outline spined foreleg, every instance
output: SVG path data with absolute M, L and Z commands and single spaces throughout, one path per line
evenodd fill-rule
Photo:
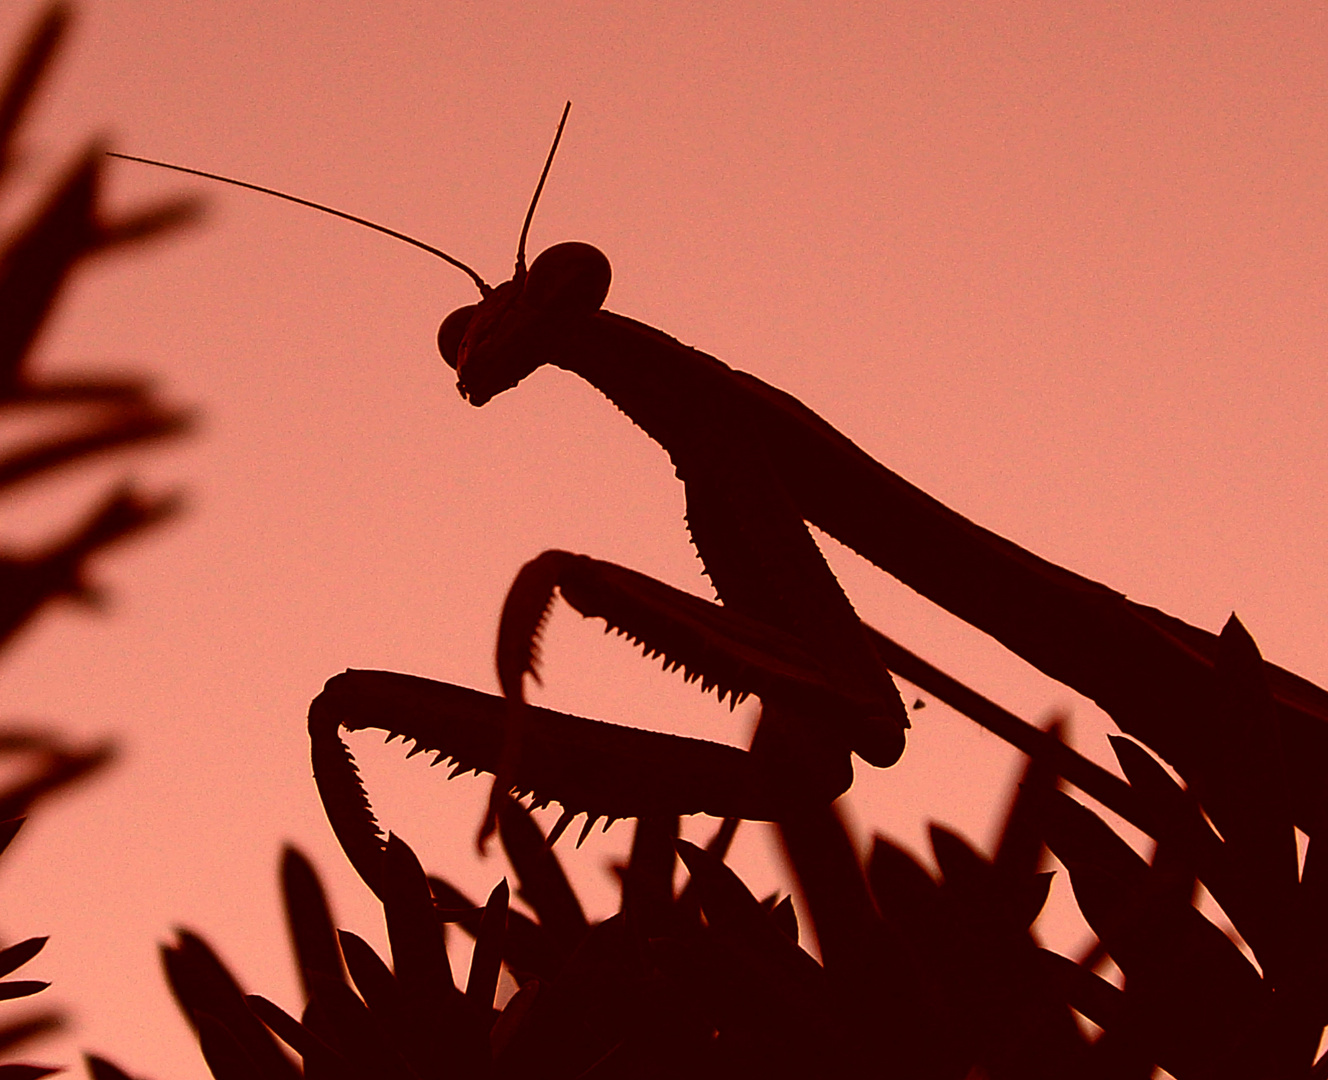
M 768 804 L 750 755 L 736 748 L 702 740 L 610 724 L 527 705 L 532 714 L 511 787 L 540 806 L 557 801 L 567 816 L 585 813 L 587 830 L 594 821 L 651 815 L 705 814 L 718 817 L 774 818 L 774 807 Z M 379 730 L 413 745 L 409 755 L 425 752 L 435 755 L 434 763 L 454 762 L 453 776 L 463 772 L 498 773 L 508 705 L 501 697 L 416 676 L 382 671 L 349 670 L 330 679 L 308 710 L 313 772 L 330 823 L 350 861 L 370 887 L 376 889 L 385 842 L 349 751 L 339 731 Z
M 494 791 L 504 793 L 522 755 L 529 719 L 524 704 L 524 676 L 536 677 L 541 629 L 556 591 L 584 616 L 603 618 L 608 628 L 626 636 L 670 667 L 734 702 L 753 693 L 764 703 L 752 754 L 766 794 L 761 803 L 776 807 L 830 802 L 852 783 L 850 752 L 858 747 L 863 727 L 881 715 L 876 696 L 856 694 L 822 664 L 799 639 L 727 607 L 704 600 L 621 566 L 562 551 L 548 551 L 524 566 L 510 589 L 501 620 L 497 660 L 500 683 L 513 708 L 509 716 L 509 734 Z
M 535 805 L 561 804 L 565 820 L 585 813 L 587 829 L 597 819 L 694 814 L 774 821 L 798 794 L 826 802 L 849 785 L 847 752 L 825 753 L 818 771 L 811 769 L 803 731 L 780 702 L 835 701 L 837 716 L 865 706 L 828 686 L 800 643 L 755 621 L 622 567 L 563 552 L 548 552 L 526 565 L 511 591 L 504 615 L 499 655 L 503 683 L 519 698 L 521 678 L 536 667 L 538 632 L 556 588 L 583 615 L 600 617 L 694 680 L 735 702 L 748 692 L 762 696 L 765 706 L 753 753 L 711 742 L 600 722 L 523 704 L 527 719 L 507 790 L 531 796 Z M 382 671 L 348 671 L 331 679 L 310 707 L 309 722 L 315 778 L 332 826 L 353 864 L 372 886 L 376 880 L 384 843 L 351 756 L 338 732 L 374 729 L 415 744 L 410 754 L 428 752 L 462 772 L 499 774 L 511 700 L 421 677 Z M 1150 824 L 1126 783 L 864 625 L 881 663 L 1033 757 L 1143 829 Z

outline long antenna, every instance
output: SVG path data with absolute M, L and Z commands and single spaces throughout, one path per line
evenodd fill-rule
M 525 270 L 525 248 L 527 236 L 534 213 L 562 135 L 565 124 L 572 104 L 569 99 L 565 105 L 558 127 L 536 188 L 527 212 L 520 236 L 516 259 L 517 275 L 523 274 Z
M 421 249 L 443 260 L 466 273 L 478 287 L 483 297 L 488 297 L 494 291 L 473 269 L 441 250 L 405 234 L 343 211 L 273 189 L 224 176 L 152 159 L 108 151 L 107 156 L 132 161 L 188 174 L 244 188 L 279 198 L 330 214 L 385 234 Z M 523 245 L 525 235 L 523 230 L 522 239 Z

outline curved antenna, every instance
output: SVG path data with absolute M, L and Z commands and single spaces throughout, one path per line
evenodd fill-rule
M 527 236 L 539 198 L 541 194 L 562 134 L 572 104 L 569 99 L 565 105 L 558 127 L 536 188 L 527 212 L 520 236 L 516 261 L 517 274 L 522 275 L 525 271 L 525 248 Z
M 483 297 L 491 295 L 492 289 L 473 269 L 443 251 L 407 235 L 363 218 L 318 203 L 269 188 L 224 176 L 152 159 L 108 151 L 107 156 L 136 162 L 193 175 L 270 195 L 333 215 L 390 236 L 428 252 L 466 273 L 478 287 Z

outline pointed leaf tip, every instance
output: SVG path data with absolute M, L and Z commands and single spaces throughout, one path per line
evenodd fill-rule
M 5 976 L 16 970 L 37 955 L 49 940 L 49 936 L 41 936 L 27 939 L 7 948 L 0 952 L 0 977 Z

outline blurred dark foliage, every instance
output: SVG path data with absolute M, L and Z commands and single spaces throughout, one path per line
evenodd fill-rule
M 52 433 L 6 440 L 0 451 L 0 499 L 14 496 L 22 484 L 48 479 L 59 470 L 136 445 L 177 435 L 185 430 L 189 418 L 159 402 L 147 382 L 139 379 L 41 378 L 31 369 L 34 346 L 73 270 L 88 257 L 154 236 L 190 218 L 197 209 L 193 203 L 171 202 L 119 220 L 105 220 L 97 209 L 102 152 L 90 144 L 8 239 L 0 256 L 0 431 L 30 429 L 35 414 Z M 99 595 L 87 576 L 88 562 L 109 546 L 169 517 L 177 508 L 177 498 L 147 496 L 125 483 L 113 487 L 76 525 L 35 552 L 0 551 L 0 646 L 7 645 L 50 602 L 64 597 L 94 603 Z M 112 759 L 111 744 L 74 748 L 50 731 L 0 727 L 0 759 L 6 766 L 7 785 L 0 789 L 0 852 L 9 846 L 34 803 L 89 775 Z M 0 94 L 0 185 L 11 180 L 17 158 L 15 136 L 69 23 L 69 10 L 58 4 L 46 9 L 21 47 Z M 0 1052 L 8 1053 L 60 1025 L 62 1017 L 52 1010 L 0 1022 Z M 43 949 L 46 937 L 33 937 L 0 950 L 0 977 L 9 976 Z M 33 1080 L 58 1070 L 37 1064 L 0 1064 L 0 1080 Z M 48 983 L 21 979 L 0 982 L 0 1001 L 25 997 L 45 989 Z M 67 418 L 72 407 L 79 417 L 72 427 Z

